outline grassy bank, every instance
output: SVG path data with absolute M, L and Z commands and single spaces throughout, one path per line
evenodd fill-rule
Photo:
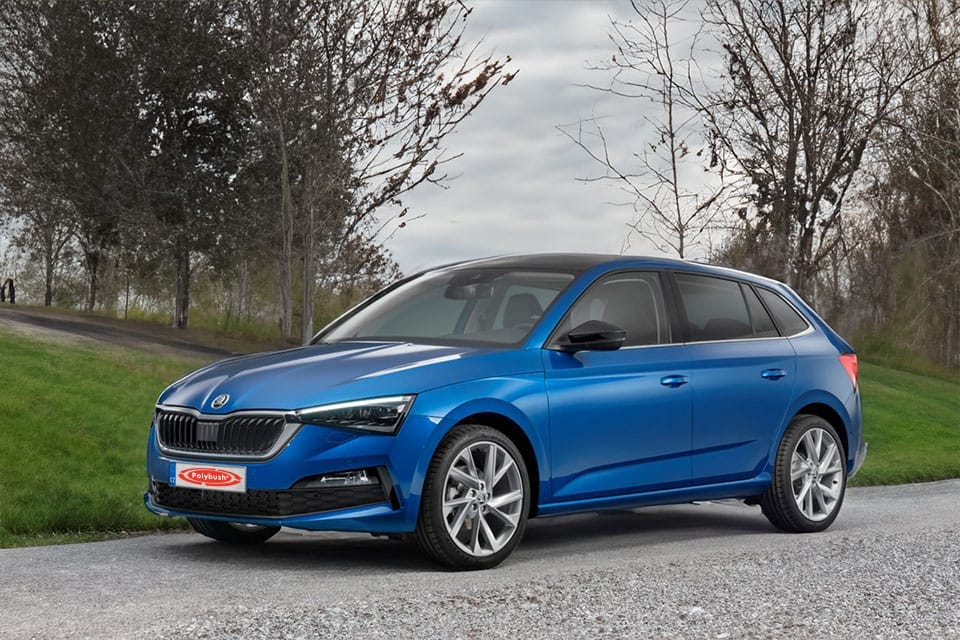
M 152 516 L 141 504 L 145 486 L 144 449 L 153 405 L 162 387 L 198 365 L 198 361 L 166 358 L 121 348 L 79 346 L 30 339 L 0 330 L 0 546 L 87 541 L 136 531 L 183 527 L 183 521 Z M 884 484 L 960 477 L 960 383 L 863 362 L 861 371 L 865 436 L 870 443 L 869 456 L 854 484 Z
M 889 484 L 925 481 L 960 476 L 960 383 L 939 377 L 932 377 L 898 370 L 869 363 L 862 363 L 860 371 L 863 408 L 863 432 L 869 446 L 867 459 L 859 474 L 851 482 L 856 485 Z
M 179 522 L 155 517 L 144 509 L 141 498 L 145 487 L 144 448 L 153 406 L 162 387 L 197 366 L 199 361 L 171 359 L 120 348 L 78 346 L 27 339 L 19 335 L 0 331 L 0 546 L 90 539 L 108 533 L 182 526 Z

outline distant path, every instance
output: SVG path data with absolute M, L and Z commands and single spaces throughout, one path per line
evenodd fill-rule
M 237 354 L 238 352 L 198 343 L 184 338 L 177 329 L 144 323 L 132 323 L 117 319 L 88 316 L 72 316 L 51 310 L 5 305 L 0 305 L 0 328 L 7 328 L 20 333 L 37 336 L 43 336 L 79 342 L 100 342 L 168 355 L 194 357 L 212 360 Z
M 0 550 L 0 638 L 11 640 L 78 638 L 121 640 L 183 639 L 204 640 L 419 638 L 491 640 L 663 638 L 744 639 L 947 639 L 960 637 L 960 479 L 926 484 L 851 489 L 837 521 L 825 533 L 800 535 L 775 532 L 757 508 L 729 502 L 652 508 L 532 520 L 522 543 L 501 567 L 488 571 L 459 573 L 439 570 L 412 549 L 392 540 L 350 534 L 280 535 L 262 546 L 246 548 L 215 543 L 195 534 L 165 534 L 86 544 Z

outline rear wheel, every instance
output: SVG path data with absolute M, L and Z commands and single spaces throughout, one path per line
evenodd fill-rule
M 432 460 L 426 477 L 415 538 L 419 546 L 438 562 L 457 569 L 483 569 L 499 565 L 512 551 L 521 540 L 529 510 L 530 491 L 528 473 L 521 455 L 512 441 L 499 431 L 482 425 L 465 425 L 454 428 L 441 443 Z
M 213 539 L 232 544 L 255 544 L 264 542 L 280 531 L 280 527 L 234 523 L 204 519 L 188 518 L 188 522 L 196 532 Z
M 789 532 L 813 532 L 827 529 L 837 516 L 844 498 L 847 476 L 844 451 L 836 430 L 825 420 L 815 415 L 798 415 L 790 423 L 778 449 L 771 486 L 760 499 L 761 510 L 774 526 Z

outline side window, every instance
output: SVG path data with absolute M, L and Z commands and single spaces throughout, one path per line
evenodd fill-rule
M 677 273 L 676 279 L 687 317 L 692 341 L 705 341 L 738 339 L 754 337 L 749 315 L 744 297 L 737 282 L 714 277 Z
M 779 336 L 776 326 L 768 313 L 761 303 L 753 289 L 748 285 L 741 283 L 741 288 L 747 303 L 748 310 L 751 318 L 755 337 L 775 337 Z
M 764 303 L 771 313 L 779 326 L 784 336 L 791 336 L 802 332 L 808 328 L 809 324 L 794 308 L 794 307 L 778 294 L 766 289 L 758 288 L 758 292 Z
M 557 334 L 560 338 L 573 328 L 589 320 L 600 320 L 626 330 L 626 340 L 623 346 L 653 345 L 671 342 L 668 314 L 666 309 L 659 274 L 652 272 L 629 272 L 608 275 L 593 284 L 573 306 L 558 327 Z

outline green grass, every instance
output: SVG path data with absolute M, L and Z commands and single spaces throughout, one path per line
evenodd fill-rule
M 121 348 L 89 347 L 29 339 L 0 330 L 0 547 L 77 542 L 123 536 L 142 531 L 183 528 L 183 520 L 156 517 L 144 509 L 141 498 L 146 484 L 144 456 L 148 427 L 156 397 L 167 384 L 198 365 L 199 361 L 166 358 Z M 862 362 L 861 379 L 864 408 L 864 434 L 871 446 L 864 467 L 852 483 L 860 485 L 924 481 L 960 476 L 960 383 L 954 380 L 920 375 Z
M 160 391 L 169 383 L 199 365 L 199 361 L 171 359 L 120 348 L 75 346 L 56 342 L 43 342 L 0 331 L 0 546 L 83 540 L 135 531 L 182 527 L 181 521 L 155 517 L 141 504 L 145 483 L 145 445 L 153 407 Z
M 960 476 L 960 384 L 955 380 L 927 376 L 863 362 L 860 369 L 861 388 L 863 407 L 863 432 L 869 446 L 867 458 L 860 472 L 851 482 L 855 485 L 891 484 L 926 481 Z
M 925 376 L 938 378 L 955 383 L 960 383 L 960 369 L 949 369 L 932 362 L 894 340 L 889 334 L 875 333 L 864 333 L 854 337 L 852 343 L 855 347 L 859 356 L 860 360 L 905 372 L 909 372 Z

